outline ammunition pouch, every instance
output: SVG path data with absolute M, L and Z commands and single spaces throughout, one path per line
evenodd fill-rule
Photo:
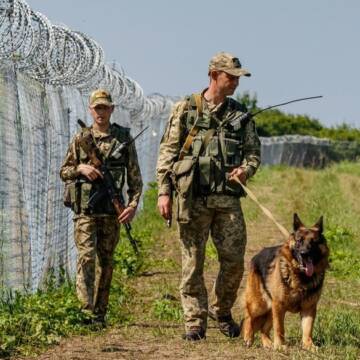
M 198 130 L 194 136 L 190 149 L 186 153 L 194 157 L 199 157 L 195 167 L 195 175 L 193 187 L 193 196 L 207 196 L 211 194 L 224 194 L 236 197 L 244 196 L 245 194 L 241 186 L 236 181 L 229 181 L 228 174 L 235 168 L 240 166 L 244 158 L 243 147 L 244 140 L 243 137 L 244 131 L 242 125 L 238 128 L 234 128 L 230 121 L 226 121 L 224 125 L 219 126 L 219 119 L 224 119 L 237 118 L 248 110 L 232 99 L 228 99 L 227 107 L 219 110 L 215 115 L 199 113 L 195 95 L 187 97 L 188 105 L 188 109 L 186 121 L 186 127 L 190 133 L 195 126 Z
M 107 167 L 111 174 L 114 180 L 114 185 L 117 191 L 121 192 L 124 186 L 125 180 L 126 171 L 125 164 L 121 162 L 117 163 L 113 161 L 110 161 L 107 163 Z
M 225 147 L 224 156 L 224 167 L 225 171 L 224 176 L 224 193 L 228 195 L 234 195 L 232 196 L 242 197 L 246 195 L 243 189 L 240 184 L 233 180 L 230 181 L 228 174 L 236 167 L 240 167 L 243 156 L 242 149 L 242 145 L 239 140 L 228 138 L 224 138 L 224 149 Z
M 229 138 L 225 138 L 224 141 L 224 149 L 225 147 L 224 156 L 224 166 L 227 167 L 236 167 L 240 166 L 242 159 L 242 153 L 241 144 L 239 140 Z
M 215 186 L 214 171 L 214 164 L 215 166 L 213 159 L 209 156 L 200 156 L 198 162 L 198 185 L 197 187 L 200 191 L 200 195 L 207 195 L 214 191 Z
M 92 133 L 90 128 L 83 128 L 81 137 L 77 144 L 77 155 L 80 163 L 90 164 L 98 168 L 105 165 L 105 172 L 108 178 L 103 180 L 99 179 L 92 182 L 88 181 L 85 177 L 81 176 L 75 181 L 66 183 L 64 193 L 64 205 L 71 208 L 75 214 L 91 214 L 112 215 L 116 213 L 113 203 L 114 197 L 120 195 L 126 179 L 126 168 L 129 161 L 129 153 L 126 147 L 131 141 L 130 130 L 115 124 L 111 124 L 110 131 L 113 138 L 109 149 L 106 154 L 102 154 Z
M 176 162 L 173 167 L 172 174 L 172 180 L 174 187 L 176 191 L 176 220 L 181 223 L 186 223 L 190 221 L 191 217 L 191 212 L 193 197 L 194 175 L 196 166 L 197 158 L 189 158 L 185 157 L 184 159 Z
M 79 180 L 75 180 L 77 181 L 69 181 L 65 183 L 63 198 L 64 205 L 74 211 L 75 214 L 79 214 L 81 209 L 80 198 L 81 185 L 81 181 Z
M 85 214 L 90 215 L 98 214 L 105 215 L 115 215 L 116 211 L 109 195 L 108 190 L 104 184 L 100 181 L 95 181 L 92 183 L 84 182 L 79 189 L 80 199 L 80 211 Z
M 210 141 L 204 156 L 199 156 L 195 174 L 194 189 L 195 196 L 207 196 L 211 194 L 223 194 L 240 197 L 245 195 L 243 189 L 237 182 L 229 180 L 228 174 L 235 168 L 240 166 L 242 159 L 241 143 L 238 139 L 225 138 L 222 144 L 222 155 L 219 151 L 219 139 L 216 135 Z
M 74 187 L 75 183 L 72 181 L 67 181 L 64 186 L 63 199 L 64 206 L 70 208 L 72 207 L 71 196 L 71 192 L 74 191 Z
M 70 208 L 77 215 L 81 213 L 86 214 L 114 214 L 115 212 L 114 208 L 111 202 L 106 193 L 104 194 L 102 186 L 96 182 L 92 183 L 86 181 L 82 179 L 77 180 L 66 183 L 64 191 L 64 205 Z M 100 195 L 98 203 L 94 207 L 90 206 L 90 199 L 98 192 L 102 192 L 102 194 L 98 193 Z
M 79 207 L 78 211 L 87 214 L 89 213 L 89 200 L 93 192 L 93 184 L 89 182 L 81 182 L 77 188 L 76 194 L 79 199 L 78 203 Z
M 63 201 L 64 205 L 67 207 L 71 208 L 71 193 L 70 193 L 73 182 L 67 181 L 64 186 Z

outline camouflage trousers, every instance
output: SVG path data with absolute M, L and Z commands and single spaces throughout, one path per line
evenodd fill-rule
M 76 292 L 84 310 L 88 310 L 95 314 L 106 315 L 113 269 L 113 255 L 117 244 L 119 240 L 119 225 L 116 216 L 97 217 L 93 216 L 80 215 L 74 219 L 75 224 L 74 235 L 76 246 L 78 251 L 77 260 Z
M 200 326 L 205 330 L 207 326 L 208 298 L 203 275 L 206 243 L 210 234 L 217 251 L 220 268 L 210 296 L 210 307 L 213 313 L 219 316 L 231 315 L 231 309 L 235 301 L 244 270 L 244 257 L 246 242 L 246 229 L 239 199 L 234 197 L 219 195 L 211 195 L 205 200 L 197 198 L 193 201 L 192 214 L 192 220 L 188 223 L 178 223 L 182 253 L 182 279 L 180 287 L 181 300 L 184 313 L 186 331 L 193 326 Z

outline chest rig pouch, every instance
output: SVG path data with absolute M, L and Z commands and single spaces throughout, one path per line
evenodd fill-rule
M 246 110 L 239 104 L 229 97 L 216 113 L 212 114 L 197 111 L 195 102 L 192 95 L 188 100 L 190 105 L 186 121 L 186 125 L 188 129 L 192 129 L 195 125 L 198 130 L 189 149 L 189 155 L 198 159 L 195 171 L 194 190 L 195 196 L 206 196 L 212 194 L 223 194 L 235 196 L 245 196 L 242 187 L 234 181 L 229 181 L 228 174 L 235 168 L 241 165 L 243 158 L 244 131 L 242 127 L 235 129 L 231 124 L 232 121 L 243 114 Z M 204 135 L 209 133 L 209 129 L 213 130 L 211 138 L 205 146 L 204 144 Z
M 129 154 L 126 148 L 119 155 L 116 151 L 122 143 L 129 141 L 130 135 L 129 129 L 120 126 L 116 124 L 112 124 L 110 130 L 111 137 L 102 144 L 101 139 L 97 141 L 97 146 L 105 159 L 105 163 L 113 178 L 116 190 L 120 193 L 124 185 Z M 89 201 L 95 193 L 103 191 L 103 185 L 101 180 L 92 182 L 87 181 L 87 179 L 81 178 L 75 184 L 75 195 L 77 205 L 73 209 L 75 213 L 94 214 L 115 214 L 115 210 L 109 197 L 105 195 L 96 203 L 95 207 L 91 208 L 89 206 Z M 80 146 L 79 151 L 79 157 L 80 163 L 89 163 L 88 155 Z

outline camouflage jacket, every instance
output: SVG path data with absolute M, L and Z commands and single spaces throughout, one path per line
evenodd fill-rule
M 125 157 L 126 179 L 128 188 L 127 192 L 128 196 L 128 206 L 136 208 L 139 202 L 143 186 L 140 168 L 134 143 L 131 143 L 127 149 L 127 156 Z M 74 180 L 80 176 L 80 175 L 76 167 L 81 163 L 89 164 L 90 162 L 86 155 L 82 153 L 82 149 L 79 149 L 79 140 L 82 135 L 81 131 L 75 135 L 75 136 L 71 142 L 60 170 L 60 176 L 63 181 L 69 181 Z M 97 146 L 102 154 L 106 157 L 112 155 L 108 153 L 114 139 L 114 133 L 119 129 L 125 129 L 115 124 L 111 124 L 109 132 L 105 133 L 100 132 L 91 128 L 91 132 L 93 133 Z M 114 182 L 119 182 L 119 179 L 114 177 Z M 130 141 L 131 139 L 130 134 L 128 136 Z
M 175 104 L 169 119 L 168 123 L 161 141 L 157 166 L 157 178 L 159 195 L 171 193 L 171 181 L 170 176 L 174 163 L 178 161 L 180 152 L 189 131 L 186 121 L 189 110 L 189 101 L 185 99 Z M 243 135 L 244 142 L 243 153 L 243 158 L 240 165 L 246 172 L 248 178 L 254 175 L 260 164 L 260 157 L 261 145 L 256 130 L 254 121 L 250 120 L 241 130 L 245 132 Z M 228 106 L 230 99 L 226 99 L 227 104 L 222 103 L 216 106 L 209 103 L 202 97 L 202 111 L 205 117 L 215 113 L 219 117 L 219 110 L 222 105 Z M 236 100 L 230 100 L 234 103 Z

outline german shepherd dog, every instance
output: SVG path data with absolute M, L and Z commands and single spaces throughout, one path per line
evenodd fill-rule
M 315 225 L 310 228 L 304 226 L 297 214 L 294 214 L 293 227 L 294 231 L 283 245 L 265 248 L 252 258 L 246 284 L 245 295 L 243 333 L 245 344 L 250 347 L 254 340 L 254 334 L 260 329 L 262 343 L 265 348 L 272 348 L 272 343 L 269 334 L 273 326 L 274 330 L 274 349 L 280 349 L 285 347 L 284 326 L 285 313 L 289 311 L 295 313 L 300 313 L 302 328 L 302 344 L 305 349 L 315 349 L 312 339 L 312 333 L 318 301 L 320 297 L 326 270 L 328 266 L 329 249 L 323 234 L 323 218 L 321 217 Z

